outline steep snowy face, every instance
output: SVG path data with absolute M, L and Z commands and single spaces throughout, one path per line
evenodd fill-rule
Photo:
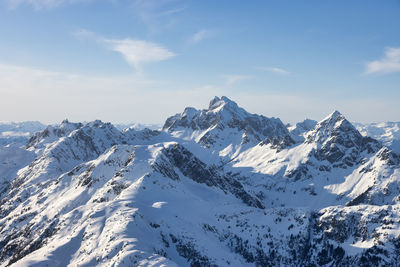
M 26 146 L 27 149 L 32 150 L 39 150 L 45 148 L 47 144 L 57 141 L 60 138 L 69 135 L 73 131 L 79 129 L 84 125 L 81 123 L 72 123 L 67 120 L 63 120 L 61 124 L 57 125 L 52 125 L 48 126 L 42 131 L 35 133 L 29 140 Z
M 279 119 L 266 117 L 249 113 L 228 98 L 223 96 L 222 98 L 216 97 L 210 102 L 208 109 L 202 110 L 197 110 L 193 108 L 186 108 L 183 113 L 168 118 L 164 125 L 163 130 L 170 133 L 174 136 L 186 139 L 192 139 L 206 147 L 219 151 L 222 156 L 235 154 L 244 147 L 248 147 L 258 143 L 269 144 L 275 148 L 281 149 L 294 143 L 286 127 Z
M 12 146 L 8 146 L 6 147 L 0 146 L 0 198 L 6 190 L 10 182 L 17 176 L 17 172 L 22 168 L 29 165 L 33 161 L 35 157 L 34 153 L 18 147 Z
M 340 166 L 344 167 L 346 166 L 353 167 L 360 159 L 360 154 L 364 152 L 369 153 L 377 152 L 381 146 L 377 141 L 371 138 L 362 136 L 357 130 L 342 114 L 337 111 L 335 111 L 322 121 L 318 123 L 312 131 L 307 134 L 305 143 L 317 143 L 317 148 L 315 151 L 315 157 L 319 160 L 326 160 L 335 166 Z
M 349 200 L 346 204 L 348 206 L 354 206 L 362 204 L 381 205 L 385 205 L 400 204 L 400 156 L 386 147 L 382 147 L 375 155 L 365 160 L 365 162 L 357 167 L 350 175 L 346 176 L 343 183 L 330 185 L 326 188 L 338 195 L 347 196 Z
M 109 123 L 104 123 L 100 121 L 95 121 L 87 124 L 58 139 L 54 142 L 46 145 L 42 152 L 26 167 L 19 170 L 16 177 L 12 180 L 3 194 L 4 197 L 0 200 L 0 204 L 6 207 L 12 208 L 36 192 L 42 191 L 44 186 L 52 182 L 61 174 L 69 171 L 78 165 L 96 158 L 107 149 L 116 144 L 121 144 L 124 140 L 124 136 L 113 126 Z M 66 131 L 71 130 L 68 126 Z M 54 131 L 59 133 L 62 131 Z
M 124 140 L 124 135 L 110 123 L 104 123 L 100 121 L 94 121 L 82 126 L 81 124 L 62 123 L 60 128 L 56 128 L 52 133 L 64 135 L 56 141 L 48 144 L 41 155 L 32 163 L 37 164 L 43 164 L 46 166 L 56 165 L 50 169 L 62 172 L 64 172 L 70 169 L 76 165 L 93 159 L 97 157 L 107 149 L 113 145 L 122 143 Z M 39 142 L 39 145 L 47 141 L 46 137 Z M 77 129 L 73 128 L 80 127 Z

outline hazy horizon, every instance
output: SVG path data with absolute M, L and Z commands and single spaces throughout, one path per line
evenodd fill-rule
M 106 123 L 109 122 L 116 125 L 131 125 L 135 124 L 150 125 L 154 126 L 157 125 L 162 126 L 169 117 L 178 114 L 182 113 L 184 111 L 183 108 L 180 112 L 168 115 L 163 121 L 157 122 L 135 121 L 108 121 L 101 118 L 95 118 L 92 120 L 72 120 L 68 118 L 65 118 L 59 121 L 53 121 L 49 122 L 37 120 L 33 120 L 11 121 L 1 121 L 0 119 L 0 124 L 17 123 L 33 122 L 37 122 L 41 123 L 45 125 L 54 125 L 62 123 L 64 120 L 68 120 L 70 122 L 75 122 L 88 123 L 93 121 L 98 120 L 102 121 Z M 317 118 L 306 117 L 306 118 L 296 121 L 291 122 L 282 120 L 282 118 L 272 115 L 266 117 L 273 117 L 281 119 L 283 123 L 287 124 L 294 125 L 299 122 L 302 122 L 307 119 L 314 120 L 318 122 L 329 116 L 333 111 L 338 111 L 344 115 L 351 123 L 372 124 L 377 123 L 396 122 L 400 122 L 400 121 L 368 121 L 364 122 L 356 121 L 350 119 L 344 114 L 339 110 L 335 109 L 330 111 L 330 112 L 317 119 Z M 207 109 L 209 106 L 204 106 L 196 109 L 200 110 Z M 254 114 L 266 116 L 265 114 L 257 113 L 252 113 Z M 244 108 L 238 102 L 239 107 Z M 246 112 L 248 110 L 245 108 Z M 191 107 L 187 106 L 185 107 Z

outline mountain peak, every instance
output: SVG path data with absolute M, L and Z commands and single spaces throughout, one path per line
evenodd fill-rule
M 55 141 L 59 138 L 65 136 L 69 134 L 73 131 L 82 127 L 84 125 L 81 123 L 76 123 L 70 122 L 67 120 L 63 120 L 60 124 L 52 125 L 47 126 L 44 130 L 37 132 L 33 135 L 31 137 L 28 141 L 26 148 L 35 148 L 44 147 L 45 144 L 50 143 Z
M 198 110 L 192 107 L 186 107 L 184 110 L 184 112 L 182 114 L 183 117 L 187 117 L 189 121 L 190 120 L 194 118 L 193 117 L 198 113 Z
M 353 166 L 359 160 L 359 156 L 362 151 L 365 151 L 369 153 L 376 152 L 380 145 L 374 139 L 363 137 L 353 125 L 338 111 L 334 111 L 322 121 L 318 123 L 308 135 L 306 139 L 307 143 L 315 142 L 320 144 L 320 147 L 315 154 L 320 161 L 325 159 L 332 163 L 334 163 L 338 166 Z
M 216 96 L 210 101 L 208 109 L 198 110 L 189 107 L 185 109 L 183 113 L 177 114 L 167 119 L 162 130 L 169 132 L 175 132 L 173 135 L 193 139 L 207 147 L 213 146 L 225 148 L 229 146 L 233 147 L 232 142 L 226 137 L 235 135 L 237 148 L 244 144 L 251 143 L 253 144 L 262 142 L 263 145 L 270 144 L 275 148 L 282 148 L 290 144 L 294 143 L 286 127 L 279 119 L 273 118 L 268 118 L 261 115 L 252 114 L 240 107 L 226 96 L 218 97 Z
M 345 135 L 350 134 L 359 137 L 361 136 L 356 129 L 339 111 L 336 110 L 331 113 L 324 119 L 315 126 L 313 131 L 313 135 L 315 135 L 316 139 L 321 141 L 334 136 L 345 134 Z
M 229 97 L 223 96 L 221 97 L 215 96 L 210 102 L 208 111 L 209 110 L 218 111 L 225 107 L 228 107 L 232 109 L 237 109 L 239 108 L 237 104 L 233 101 L 228 98 Z
M 344 120 L 344 116 L 337 110 L 335 110 L 327 116 L 323 121 L 331 119 L 330 120 L 338 121 L 336 120 L 341 119 L 343 118 Z
M 331 113 L 325 118 L 317 124 L 316 128 L 323 128 L 326 130 L 333 131 L 333 129 L 343 128 L 344 127 L 345 129 L 353 131 L 356 130 L 355 127 L 338 111 L 336 110 Z

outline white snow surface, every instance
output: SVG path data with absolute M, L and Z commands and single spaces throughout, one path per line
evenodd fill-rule
M 400 122 L 384 122 L 380 123 L 371 123 L 367 124 L 355 123 L 354 124 L 361 134 L 365 136 L 369 136 L 378 140 L 382 142 L 387 146 L 397 153 L 400 153 Z
M 0 122 L 0 145 L 4 146 L 8 145 L 19 146 L 24 146 L 32 135 L 37 132 L 43 130 L 46 126 L 39 122 L 26 121 L 28 122 Z

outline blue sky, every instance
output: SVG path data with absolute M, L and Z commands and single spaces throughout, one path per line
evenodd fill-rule
M 123 0 L 1 0 L 0 5 L 0 100 L 0 121 L 39 120 L 50 124 L 66 118 L 77 121 L 98 119 L 115 122 L 162 122 L 170 115 L 182 111 L 185 106 L 206 107 L 213 95 L 226 95 L 251 112 L 280 118 L 284 121 L 293 123 L 307 117 L 320 120 L 336 108 L 352 121 L 368 122 L 385 121 L 400 121 L 400 33 L 400 1 L 243 1 Z

